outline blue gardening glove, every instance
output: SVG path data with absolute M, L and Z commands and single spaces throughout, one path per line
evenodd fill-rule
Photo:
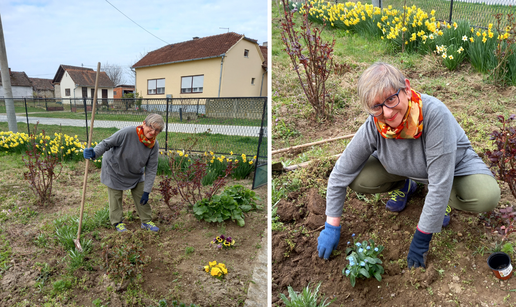
M 318 237 L 318 244 L 317 248 L 319 257 L 323 258 L 326 260 L 328 259 L 334 249 L 336 249 L 340 239 L 340 234 L 341 226 L 334 226 L 329 224 L 325 221 L 325 227 Z
M 85 149 L 84 150 L 83 155 L 85 159 L 91 159 L 91 160 L 95 159 L 95 153 L 93 148 L 87 148 Z
M 409 251 L 407 258 L 408 267 L 409 269 L 413 267 L 415 268 L 422 267 L 426 267 L 426 261 L 429 248 L 429 244 L 432 238 L 433 233 L 426 234 L 416 229 L 413 239 L 410 246 Z
M 140 201 L 141 206 L 142 205 L 146 205 L 148 201 L 149 197 L 149 193 L 148 192 L 144 192 L 142 197 Z

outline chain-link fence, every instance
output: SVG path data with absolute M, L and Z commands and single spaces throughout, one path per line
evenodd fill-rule
M 265 103 L 263 107 L 262 120 L 259 141 L 258 146 L 257 155 L 254 178 L 253 181 L 253 189 L 261 186 L 267 183 L 268 174 L 268 170 L 267 166 L 268 162 L 268 155 L 267 157 L 268 149 L 268 131 L 267 108 L 267 103 Z
M 380 3 L 384 9 L 390 5 L 394 8 L 400 10 L 405 6 L 410 7 L 415 6 L 420 9 L 429 14 L 433 9 L 435 12 L 435 18 L 441 21 L 445 21 L 450 23 L 457 22 L 461 20 L 467 20 L 473 26 L 485 28 L 491 23 L 495 26 L 497 25 L 496 14 L 501 14 L 501 28 L 505 28 L 507 21 L 507 14 L 512 14 L 516 13 L 516 2 L 513 0 L 375 0 Z
M 262 127 L 267 97 L 240 97 L 238 98 L 200 98 L 132 99 L 98 99 L 94 125 L 93 141 L 99 142 L 106 136 L 123 127 L 140 125 L 149 113 L 156 113 L 162 115 L 166 124 L 163 132 L 158 135 L 159 147 L 164 150 L 185 150 L 193 152 L 201 152 L 210 151 L 220 154 L 228 154 L 232 152 L 237 154 L 256 155 L 260 139 L 260 132 L 267 132 Z M 17 115 L 17 121 L 27 123 L 27 130 L 30 134 L 32 126 L 37 123 L 41 125 L 59 125 L 64 132 L 64 127 L 83 127 L 79 131 L 73 130 L 81 141 L 87 141 L 93 102 L 91 98 L 80 99 L 22 98 L 15 98 L 14 102 Z M 5 100 L 0 97 L 0 113 L 5 113 Z M 0 114 L 0 122 L 7 122 L 7 117 Z M 266 153 L 258 153 L 266 158 Z M 106 129 L 107 133 L 102 133 L 102 129 Z M 267 149 L 266 144 L 262 149 Z

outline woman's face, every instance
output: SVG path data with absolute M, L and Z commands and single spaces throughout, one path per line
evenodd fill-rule
M 154 139 L 161 131 L 162 130 L 157 129 L 151 125 L 147 125 L 144 121 L 143 126 L 143 132 L 146 138 L 149 139 Z
M 383 106 L 383 113 L 377 117 L 379 121 L 383 122 L 392 128 L 398 127 L 401 123 L 407 111 L 408 107 L 408 102 L 411 98 L 411 91 L 409 79 L 405 79 L 405 84 L 406 88 L 399 91 L 399 103 L 396 107 L 390 108 Z M 394 89 L 386 89 L 382 94 L 377 96 L 374 101 L 372 105 L 382 104 L 385 100 L 394 95 L 398 92 L 398 89 Z

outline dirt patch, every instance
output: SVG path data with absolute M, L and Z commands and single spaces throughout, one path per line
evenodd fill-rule
M 355 193 L 351 192 L 345 204 L 342 222 L 341 238 L 336 252 L 326 261 L 318 257 L 317 248 L 317 240 L 320 230 L 314 232 L 308 231 L 303 227 L 309 224 L 310 217 L 320 217 L 324 219 L 318 224 L 314 222 L 314 227 L 324 225 L 325 216 L 319 213 L 325 198 L 317 194 L 317 189 L 303 190 L 296 194 L 301 197 L 292 200 L 298 203 L 306 204 L 307 211 L 306 218 L 291 220 L 285 231 L 274 231 L 272 238 L 273 285 L 272 294 L 273 305 L 284 306 L 279 297 L 280 292 L 288 296 L 287 287 L 292 286 L 296 291 L 300 291 L 309 284 L 313 285 L 322 282 L 320 292 L 336 301 L 331 305 L 374 306 L 467 306 L 508 305 L 515 287 L 513 278 L 507 281 L 497 280 L 487 265 L 488 252 L 482 253 L 480 248 L 487 243 L 485 230 L 477 215 L 456 210 L 452 211 L 450 225 L 440 233 L 435 235 L 431 242 L 427 268 L 411 270 L 406 269 L 406 258 L 409 246 L 424 203 L 425 189 L 421 185 L 405 210 L 400 213 L 392 213 L 383 207 L 388 198 L 385 194 L 376 203 L 371 199 L 359 199 Z M 381 283 L 375 279 L 359 279 L 354 288 L 342 272 L 348 263 L 345 257 L 346 246 L 353 243 L 352 236 L 353 232 L 357 237 L 357 242 L 371 239 L 385 247 L 381 257 L 385 271 Z M 279 206 L 291 206 L 288 201 L 280 202 Z
M 11 210 L 10 215 L 0 222 L 0 234 L 8 240 L 11 251 L 5 269 L 0 266 L 0 306 L 41 306 L 46 303 L 53 306 L 92 306 L 93 301 L 110 306 L 157 306 L 159 300 L 166 299 L 169 304 L 174 300 L 186 303 L 194 303 L 200 306 L 244 306 L 249 285 L 253 280 L 253 269 L 267 224 L 267 210 L 253 211 L 245 214 L 245 227 L 240 227 L 235 222 L 209 223 L 198 221 L 189 211 L 183 211 L 177 219 L 170 220 L 160 219 L 171 212 L 162 202 L 158 189 L 160 178 L 156 179 L 154 190 L 150 195 L 150 201 L 153 211 L 153 220 L 160 229 L 159 233 L 140 230 L 140 222 L 129 194 L 124 193 L 124 214 L 128 232 L 119 234 L 112 228 L 101 227 L 89 232 L 83 232 L 82 238 L 92 241 L 93 248 L 85 261 L 90 267 L 69 271 L 69 254 L 55 239 L 55 231 L 52 221 L 65 215 L 78 216 L 83 176 L 84 163 L 80 162 L 70 170 L 69 165 L 54 186 L 54 204 L 44 207 L 33 206 L 34 198 L 22 178 L 21 172 L 4 171 L 0 175 L 6 184 L 18 183 L 19 187 L 14 195 L 12 189 L 1 189 L 0 196 L 3 200 L 0 210 Z M 143 256 L 148 260 L 138 278 L 121 282 L 106 275 L 106 261 L 102 251 L 113 242 L 128 242 L 136 238 L 143 244 Z M 99 169 L 90 169 L 85 211 L 90 215 L 107 205 L 107 193 L 99 178 Z M 224 280 L 216 279 L 204 271 L 204 266 L 212 261 L 223 262 L 229 270 Z M 235 248 L 224 250 L 217 249 L 209 242 L 222 233 L 236 240 Z M 266 208 L 267 190 L 265 186 L 254 190 L 261 199 L 258 204 Z M 228 186 L 238 184 L 251 188 L 252 180 L 229 181 Z M 45 241 L 40 244 L 37 239 L 40 234 Z

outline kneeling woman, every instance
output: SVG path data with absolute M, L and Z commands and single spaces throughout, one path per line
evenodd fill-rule
M 340 218 L 348 187 L 357 192 L 370 194 L 390 192 L 391 199 L 386 204 L 387 210 L 399 212 L 404 209 L 410 196 L 417 190 L 416 182 L 428 184 L 428 193 L 409 250 L 407 260 L 409 267 L 425 266 L 432 234 L 438 232 L 450 222 L 450 208 L 473 212 L 484 212 L 494 210 L 500 198 L 500 189 L 490 170 L 474 151 L 465 133 L 447 107 L 440 101 L 434 97 L 416 92 L 411 88 L 410 83 L 398 69 L 388 64 L 378 62 L 372 65 L 363 73 L 358 82 L 358 93 L 362 106 L 370 115 L 358 131 L 336 163 L 328 181 L 325 229 L 321 233 L 318 239 L 318 256 L 328 259 L 333 249 L 337 247 L 340 237 Z

